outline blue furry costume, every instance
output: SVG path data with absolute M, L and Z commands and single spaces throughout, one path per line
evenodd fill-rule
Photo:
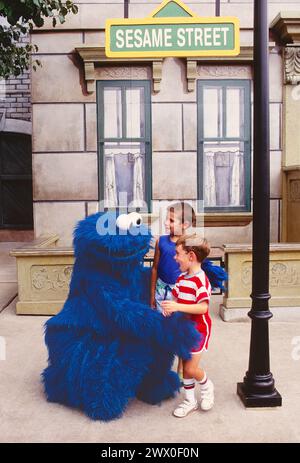
M 116 231 L 116 218 L 114 213 L 101 214 L 97 213 L 79 222 L 74 232 L 74 243 L 75 261 L 68 297 L 60 313 L 48 320 L 45 326 L 45 339 L 49 355 L 48 366 L 42 374 L 47 400 L 82 409 L 90 418 L 108 421 L 121 416 L 130 399 L 136 397 L 150 404 L 156 404 L 167 398 L 172 397 L 179 390 L 180 384 L 177 374 L 171 371 L 174 353 L 184 359 L 191 358 L 189 353 L 200 338 L 193 325 L 181 312 L 166 318 L 156 311 L 152 310 L 148 304 L 150 289 L 150 271 L 142 266 L 143 257 L 149 250 L 151 235 L 145 226 L 132 226 L 129 234 Z M 107 234 L 97 233 L 99 222 L 107 228 Z

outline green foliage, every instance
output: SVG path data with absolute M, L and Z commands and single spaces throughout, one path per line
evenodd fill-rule
M 5 20 L 0 22 L 0 78 L 6 78 L 12 75 L 16 76 L 20 74 L 29 67 L 31 53 L 38 52 L 37 46 L 30 44 L 24 44 L 20 43 L 22 37 L 35 27 L 42 27 L 44 23 L 44 18 L 51 17 L 53 28 L 57 23 L 58 19 L 60 23 L 64 23 L 67 15 L 71 13 L 76 14 L 79 8 L 70 0 L 65 1 L 59 0 L 0 0 L 0 20 L 5 18 Z M 33 62 L 33 70 L 41 63 L 37 60 Z

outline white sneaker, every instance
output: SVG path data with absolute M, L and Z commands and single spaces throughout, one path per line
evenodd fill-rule
M 200 392 L 201 401 L 200 406 L 203 411 L 207 411 L 211 409 L 213 407 L 214 403 L 214 386 L 211 380 L 208 379 L 204 389 L 203 390 L 200 385 Z
M 193 402 L 187 401 L 189 400 L 185 400 L 174 410 L 173 414 L 175 417 L 179 417 L 179 418 L 187 416 L 190 413 L 198 409 L 198 405 L 197 401 Z

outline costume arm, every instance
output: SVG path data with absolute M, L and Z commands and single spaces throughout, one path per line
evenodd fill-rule
M 157 312 L 152 310 L 150 306 L 140 303 L 134 302 L 128 299 L 118 299 L 114 294 L 102 289 L 100 297 L 96 299 L 98 304 L 108 308 L 105 314 L 115 326 L 116 330 L 120 330 L 123 334 L 127 334 L 138 338 L 147 342 L 153 342 L 160 345 L 163 350 L 176 353 L 184 358 L 189 358 L 189 353 L 199 340 L 200 337 L 192 322 L 186 319 L 184 315 L 180 314 L 174 314 L 171 318 L 167 319 Z

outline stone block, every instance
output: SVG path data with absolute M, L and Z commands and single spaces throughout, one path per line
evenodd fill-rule
M 93 153 L 88 154 L 70 153 L 34 153 L 33 158 L 33 192 L 34 200 L 93 200 L 98 198 L 97 158 L 97 155 Z
M 280 231 L 280 224 L 279 219 L 280 221 L 279 212 L 279 200 L 271 200 L 270 203 L 270 239 L 271 243 L 276 243 L 279 241 Z
M 153 151 L 182 151 L 182 108 L 181 104 L 175 103 L 176 104 L 166 103 L 160 103 L 156 104 L 152 104 L 152 147 Z
M 175 102 L 183 101 L 187 101 L 196 102 L 196 92 L 188 92 L 187 87 L 187 77 L 186 60 L 181 59 L 177 58 L 166 58 L 163 60 L 162 71 L 162 78 L 160 86 L 160 92 L 152 94 L 152 102 L 164 102 L 177 101 Z
M 115 2 L 111 3 L 105 1 L 105 6 L 100 3 L 83 3 L 79 6 L 79 10 L 77 14 L 69 14 L 64 24 L 62 24 L 58 21 L 54 31 L 69 30 L 97 30 L 105 28 L 106 19 L 111 18 L 124 18 L 124 4 Z M 46 18 L 44 26 L 38 30 L 53 30 L 51 18 Z
M 300 306 L 300 244 L 285 244 L 279 243 L 270 245 L 270 292 L 272 297 L 269 302 L 270 308 L 281 308 L 284 315 L 284 309 L 294 308 L 299 314 Z M 229 277 L 221 311 L 223 319 L 232 320 L 243 313 L 246 318 L 246 312 L 250 309 L 252 302 L 250 297 L 252 278 L 252 247 L 248 245 L 229 244 L 224 246 L 226 267 Z
M 273 150 L 281 150 L 281 124 L 282 120 L 281 115 L 281 110 L 282 104 L 273 103 L 271 104 L 270 105 L 270 149 Z
M 282 94 L 283 82 L 283 71 L 282 66 L 283 68 L 282 57 L 278 52 L 276 53 L 271 52 L 269 56 L 270 76 L 270 102 L 274 102 L 281 103 L 283 98 Z
M 67 151 L 71 152 L 84 151 L 84 113 L 82 104 L 34 104 L 32 108 L 33 118 L 33 152 L 50 152 L 54 151 L 59 152 Z
M 184 150 L 189 151 L 197 151 L 197 104 L 183 104 L 183 142 Z
M 42 66 L 32 73 L 32 102 L 37 103 L 52 102 L 50 103 L 72 102 L 95 101 L 95 94 L 87 95 L 86 85 L 83 74 L 82 64 L 80 58 L 77 54 L 72 54 L 68 55 L 49 55 L 39 56 Z
M 88 31 L 84 32 L 84 43 L 87 44 L 97 44 L 100 46 L 105 46 L 105 31 L 103 30 L 95 32 L 96 31 Z
M 131 2 L 130 0 L 129 7 L 129 18 L 144 18 L 150 16 L 155 9 L 162 3 L 161 1 L 157 2 Z M 192 2 L 185 2 L 186 6 L 190 8 L 194 14 L 202 16 L 214 16 L 215 12 L 215 7 L 214 2 L 203 2 L 199 5 L 198 3 Z
M 86 150 L 89 151 L 97 151 L 97 119 L 96 104 L 86 104 L 85 108 L 86 112 Z
M 252 241 L 252 222 L 246 226 L 239 226 L 217 227 L 206 227 L 205 230 L 206 237 L 210 243 L 214 246 L 221 246 L 225 243 L 229 243 L 231 242 L 244 244 Z
M 197 182 L 196 153 L 186 153 L 153 153 L 153 194 L 152 196 L 154 200 L 159 199 L 177 200 L 192 199 L 196 199 L 197 195 Z
M 47 32 L 39 33 L 37 31 L 31 35 L 31 43 L 38 46 L 38 54 L 51 53 L 51 54 L 64 53 L 70 53 L 74 52 L 74 46 L 83 43 L 83 33 L 74 31 L 70 32 L 59 32 L 52 30 L 51 32 Z
M 270 197 L 273 199 L 282 197 L 282 155 L 281 151 L 271 151 L 270 154 Z
M 59 246 L 72 246 L 72 234 L 76 223 L 85 217 L 85 202 L 36 202 L 33 204 L 35 236 L 38 237 L 42 235 L 54 233 L 59 235 Z

